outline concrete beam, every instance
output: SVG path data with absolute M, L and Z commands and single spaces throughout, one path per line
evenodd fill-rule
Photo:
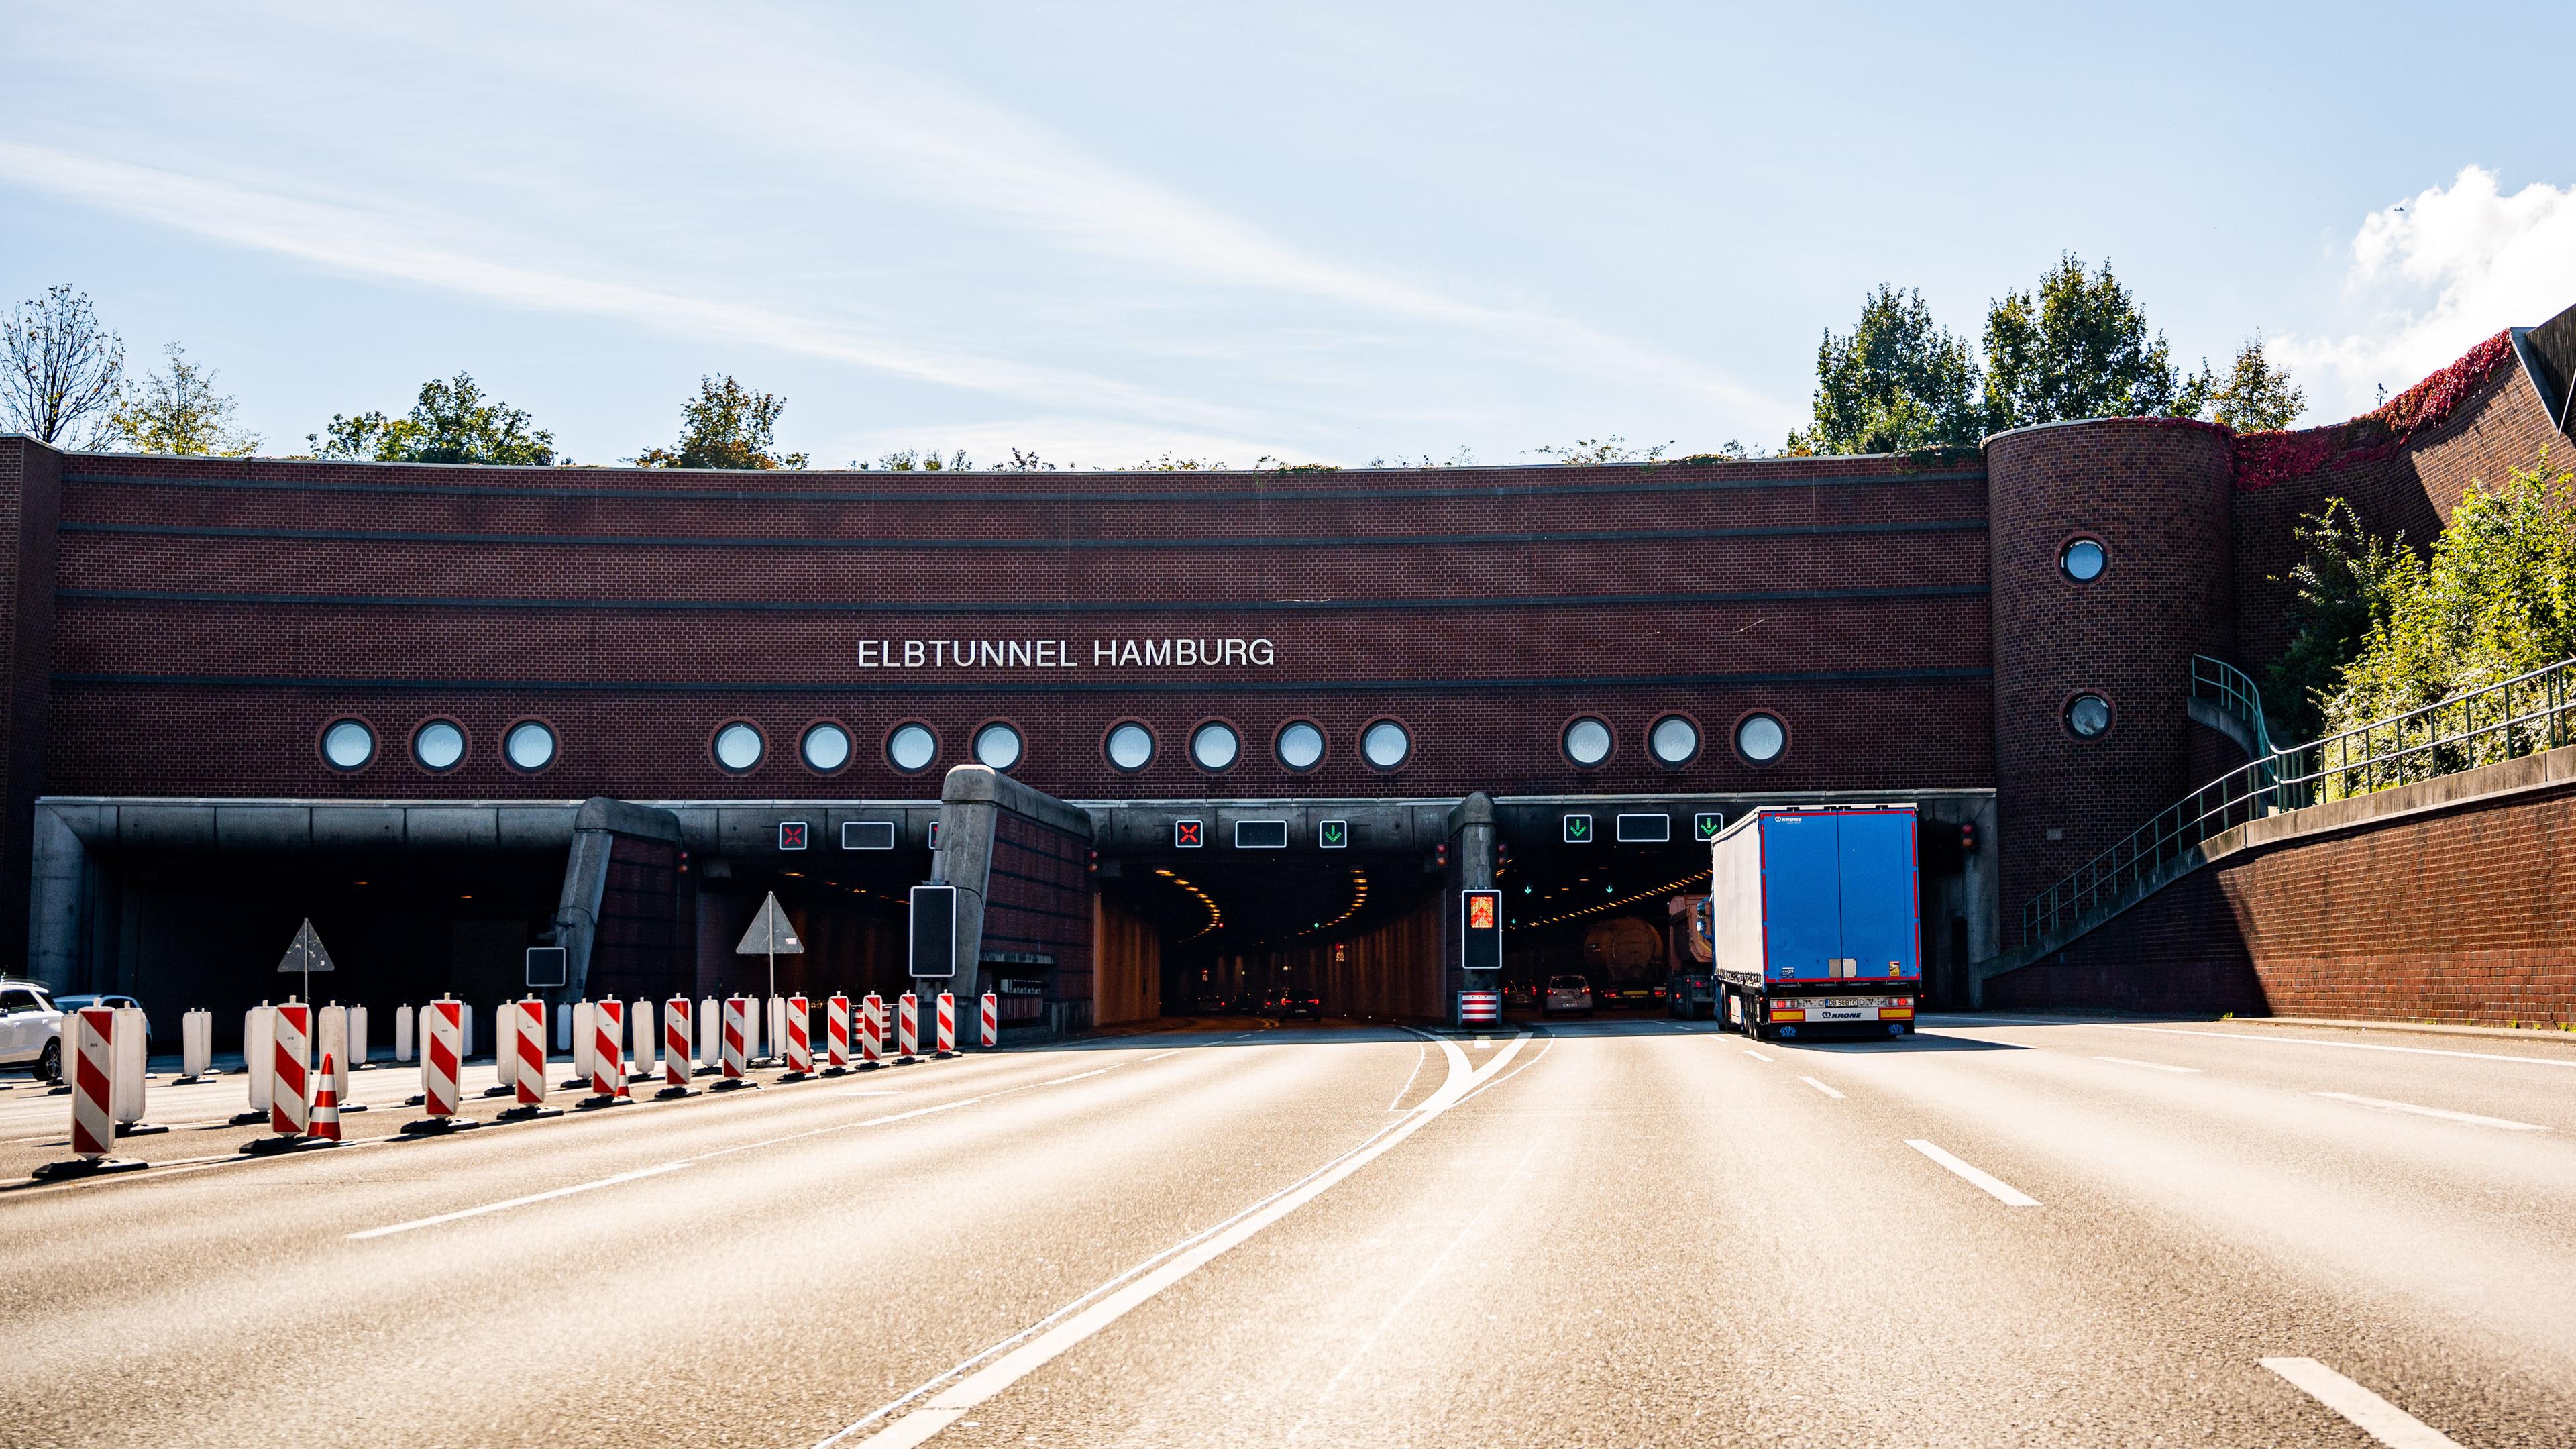
M 57 993 L 87 986 L 84 962 L 91 879 L 88 851 L 70 823 L 59 813 L 40 802 L 33 809 L 28 960 L 28 975 Z
M 681 822 L 670 812 L 601 796 L 583 802 L 574 814 L 564 877 L 554 921 L 558 943 L 567 949 L 566 986 L 555 994 L 558 1002 L 581 1000 L 587 993 L 587 978 L 596 941 L 607 876 L 617 837 L 626 836 L 674 844 L 682 840 Z

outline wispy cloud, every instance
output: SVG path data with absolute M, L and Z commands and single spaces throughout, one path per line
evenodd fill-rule
M 355 202 L 324 200 L 25 143 L 0 141 L 0 179 L 221 242 L 295 257 L 334 271 L 417 285 L 529 309 L 617 319 L 697 339 L 743 343 L 850 363 L 885 373 L 1053 406 L 1103 408 L 1121 415 L 1202 426 L 1244 427 L 1247 420 L 1235 409 L 1141 389 L 1114 380 L 953 349 L 925 347 L 856 326 L 494 258 L 456 239 L 437 241 L 418 219 Z
M 2576 188 L 2534 183 L 2507 195 L 2495 173 L 2472 164 L 2450 182 L 2368 214 L 2353 239 L 2345 293 L 2357 323 L 2342 336 L 2283 336 L 2276 345 L 2277 355 L 2321 384 L 2318 416 L 2369 407 L 2382 383 L 2393 393 L 2452 361 L 2476 342 L 2507 326 L 2536 325 L 2576 298 Z

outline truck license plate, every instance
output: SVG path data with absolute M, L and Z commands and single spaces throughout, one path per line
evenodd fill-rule
M 1807 1015 L 1809 1020 L 1821 1022 L 1842 1021 L 1875 1021 L 1880 1017 L 1877 1006 L 1827 1006 L 1808 1008 Z

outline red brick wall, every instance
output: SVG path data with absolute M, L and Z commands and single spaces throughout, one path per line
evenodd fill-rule
M 1095 922 L 1087 842 L 1005 809 L 998 813 L 992 857 L 986 882 L 983 952 L 1046 955 L 1054 960 L 1051 969 L 1000 964 L 986 968 L 994 976 L 1046 976 L 1048 1004 L 1074 1003 L 1086 1014 L 1094 1003 Z
M 1985 997 L 1990 1007 L 2093 1006 L 2152 1011 L 2219 1011 L 2488 1025 L 2576 1023 L 2576 834 L 2576 786 L 2511 796 L 2240 854 L 2185 878 L 2043 962 L 1991 980 Z
M 1902 473 L 1886 458 L 1653 468 L 1347 472 L 1333 475 L 713 474 L 71 457 L 48 789 L 59 793 L 458 797 L 927 797 L 983 721 L 1015 722 L 1030 747 L 1015 774 L 1061 797 L 1973 787 L 1991 780 L 1982 475 Z M 1274 668 L 860 670 L 861 639 L 1069 639 L 1087 666 L 1093 639 L 1269 638 Z M 433 775 L 409 761 L 408 735 L 433 716 L 457 720 L 471 740 L 465 766 Z M 349 775 L 323 765 L 317 732 L 345 713 L 377 729 L 377 761 Z M 523 776 L 498 758 L 503 729 L 529 715 L 556 725 L 558 764 Z M 1242 764 L 1214 778 L 1187 762 L 1187 733 L 1206 718 L 1228 719 L 1245 738 Z M 1619 743 L 1602 769 L 1576 771 L 1557 750 L 1563 724 L 1582 711 L 1606 717 Z M 852 765 L 827 777 L 804 768 L 794 741 L 816 719 L 842 721 L 858 740 Z M 1739 761 L 1727 736 L 1755 708 L 1788 723 L 1789 754 L 1766 770 Z M 942 748 L 933 771 L 906 778 L 884 762 L 885 734 L 906 718 L 933 724 Z M 1645 732 L 1668 711 L 1696 718 L 1705 742 L 1695 762 L 1667 771 L 1646 755 Z M 712 731 L 734 717 L 761 725 L 770 751 L 748 775 L 725 774 L 710 757 Z M 1274 732 L 1297 717 L 1322 725 L 1331 746 L 1323 769 L 1296 776 L 1273 761 Z M 1104 766 L 1104 733 L 1131 717 L 1156 731 L 1158 759 L 1134 777 Z M 1363 764 L 1356 740 L 1381 715 L 1412 728 L 1415 756 L 1392 774 Z
M 0 738 L 0 961 L 23 962 L 33 801 L 44 792 L 55 613 L 56 559 L 55 534 L 60 498 L 60 455 L 17 438 L 0 436 L 0 571 L 0 691 L 0 721 L 6 724 Z
M 2195 786 L 2186 706 L 2193 653 L 2232 654 L 2233 601 L 2228 528 L 2232 457 L 2229 435 L 2218 428 L 2162 420 L 2110 419 L 2019 430 L 1989 440 L 1993 719 L 2005 933 L 2015 940 L 2022 903 Z M 2113 727 L 2103 736 L 2080 740 L 2063 724 L 2067 699 L 2084 690 L 2101 693 L 2113 706 Z M 2072 582 L 2058 566 L 2064 544 L 2079 535 L 2096 538 L 2108 549 L 2108 567 L 2091 582 Z

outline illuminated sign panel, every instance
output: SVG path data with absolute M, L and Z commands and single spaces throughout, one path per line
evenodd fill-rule
M 1461 967 L 1468 972 L 1499 971 L 1503 965 L 1502 936 L 1499 913 L 1499 890 L 1478 889 L 1461 892 Z

